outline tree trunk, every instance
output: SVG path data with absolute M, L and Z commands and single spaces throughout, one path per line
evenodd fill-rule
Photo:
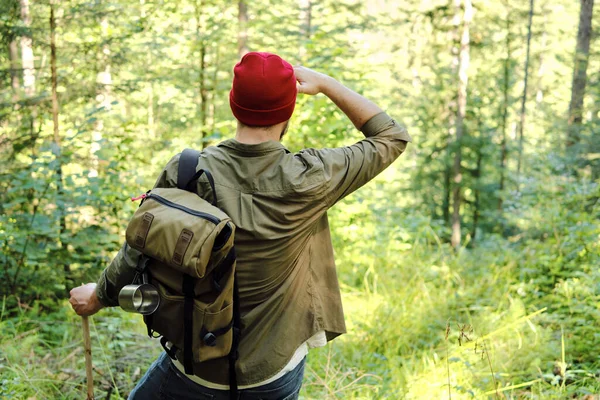
M 593 129 L 592 134 L 593 135 L 597 134 L 600 127 L 600 87 L 596 87 L 593 93 L 593 97 L 591 117 L 591 121 L 592 125 L 595 129 Z M 597 84 L 600 83 L 600 72 L 596 72 L 596 80 Z M 594 143 L 598 143 L 595 140 Z
M 215 117 L 216 111 L 215 106 L 216 102 L 215 99 L 218 94 L 217 87 L 218 89 L 218 75 L 220 64 L 220 41 L 217 40 L 215 43 L 215 54 L 214 69 L 212 77 L 212 85 L 213 89 L 211 95 L 211 99 L 209 111 L 210 113 L 210 132 L 215 133 L 216 118 Z
M 250 51 L 247 44 L 248 37 L 247 28 L 248 19 L 247 6 L 246 0 L 239 0 L 238 3 L 238 57 L 240 58 Z
M 147 101 L 147 117 L 148 133 L 150 138 L 153 139 L 156 137 L 155 121 L 154 102 L 154 86 L 153 82 L 149 69 L 146 69 L 147 91 L 148 96 Z M 144 0 L 140 0 L 140 16 L 143 20 L 147 16 L 145 7 L 147 2 Z M 147 63 L 148 67 L 153 66 L 153 56 L 152 51 L 148 48 L 147 55 Z
M 64 196 L 62 174 L 62 156 L 61 139 L 59 131 L 59 107 L 57 91 L 57 74 L 56 51 L 56 25 L 54 5 L 54 1 L 50 1 L 50 16 L 49 20 L 50 26 L 51 71 L 51 88 L 52 108 L 53 130 L 54 153 L 57 161 L 55 171 L 57 188 L 59 223 L 59 244 L 63 254 L 66 250 L 66 246 L 63 240 L 64 235 L 66 231 L 66 217 L 63 202 Z M 72 283 L 70 265 L 69 263 L 65 262 L 63 268 L 66 291 L 68 293 Z
M 207 123 L 207 98 L 206 77 L 205 79 L 206 71 L 206 47 L 205 42 L 203 39 L 200 43 L 200 77 L 199 75 L 200 83 L 200 88 L 199 86 L 201 101 L 200 126 L 202 127 L 202 150 L 208 146 L 208 142 L 207 138 L 208 134 L 206 127 Z
M 532 20 L 534 8 L 534 0 L 530 0 L 530 5 L 527 40 L 527 46 L 524 73 L 524 85 L 521 104 L 519 132 L 519 144 L 517 164 L 517 186 L 521 169 L 522 161 L 523 148 L 524 132 L 524 128 L 526 120 L 526 107 L 528 83 L 530 52 L 530 48 L 532 28 Z
M 450 224 L 450 203 L 451 181 L 451 170 L 450 161 L 451 157 L 450 150 L 450 146 L 449 143 L 446 147 L 446 156 L 444 174 L 443 180 L 444 184 L 444 194 L 442 208 L 443 215 L 444 221 L 448 224 Z
M 471 0 L 464 0 L 463 30 L 462 34 L 459 58 L 458 73 L 459 82 L 458 87 L 458 103 L 456 121 L 455 144 L 456 142 L 453 170 L 453 178 L 454 186 L 452 196 L 453 203 L 452 224 L 452 232 L 451 243 L 454 248 L 458 248 L 461 244 L 461 218 L 460 214 L 462 179 L 461 161 L 462 156 L 461 152 L 462 140 L 464 129 L 464 119 L 466 115 L 468 75 L 468 70 L 470 59 L 470 41 L 469 28 L 473 12 Z M 460 0 L 455 0 L 456 9 L 457 14 L 460 9 Z
M 594 181 L 600 179 L 600 88 L 596 88 L 595 93 L 595 100 L 593 104 L 592 119 L 591 124 L 592 124 L 590 145 L 588 148 L 588 152 L 591 157 L 592 179 Z M 600 81 L 600 73 L 597 73 L 596 78 L 598 83 Z
M 543 79 L 546 69 L 546 57 L 545 57 L 547 49 L 548 37 L 547 29 L 548 25 L 548 18 L 549 10 L 544 6 L 542 6 L 541 14 L 543 15 L 544 21 L 542 25 L 543 31 L 541 35 L 540 47 L 539 52 L 539 65 L 537 75 L 537 81 L 538 79 L 536 94 L 536 106 L 538 111 L 540 110 L 543 102 L 544 94 Z
M 298 6 L 300 11 L 299 26 L 300 39 L 299 42 L 299 59 L 301 64 L 306 64 L 308 61 L 308 51 L 307 46 L 311 38 L 312 8 L 311 0 L 298 0 Z M 307 148 L 312 147 L 309 133 L 306 130 L 302 135 L 302 147 Z
M 196 38 L 199 45 L 199 80 L 197 108 L 197 112 L 199 120 L 199 125 L 201 130 L 202 150 L 208 146 L 207 138 L 208 134 L 206 129 L 207 109 L 206 67 L 206 41 L 203 35 L 203 22 L 201 18 L 202 6 L 202 1 L 197 1 L 195 4 L 196 30 Z
M 51 35 L 50 39 L 51 57 L 51 86 L 52 106 L 53 128 L 53 136 L 56 147 L 60 154 L 60 148 L 61 142 L 59 132 L 59 121 L 58 117 L 59 113 L 59 108 L 57 92 L 57 78 L 56 55 L 56 23 L 54 11 L 54 2 L 50 1 L 50 29 Z M 60 161 L 58 164 L 58 177 L 62 176 Z M 60 183 L 59 187 L 62 186 L 62 180 L 61 178 Z
M 17 127 L 21 125 L 21 113 L 17 111 L 21 108 L 18 102 L 20 97 L 19 62 L 18 45 L 15 37 L 12 37 L 8 45 L 8 51 L 10 66 L 11 83 L 11 87 L 13 92 L 12 96 L 14 115 L 17 123 Z M 7 127 L 9 122 L 8 118 L 3 121 L 3 126 Z
M 307 50 L 307 45 L 310 40 L 311 36 L 312 10 L 312 4 L 311 0 L 299 0 L 300 16 L 300 59 L 302 62 L 306 62 Z
M 510 12 L 507 12 L 506 23 L 506 57 L 504 61 L 503 99 L 503 105 L 501 125 L 502 138 L 501 141 L 500 169 L 499 195 L 498 198 L 498 211 L 502 214 L 503 206 L 503 201 L 505 182 L 507 158 L 508 157 L 507 140 L 507 124 L 509 104 L 509 90 L 510 68 L 510 63 L 512 56 L 511 48 L 510 25 Z
M 597 156 L 600 154 L 600 124 L 596 121 L 595 129 L 592 130 L 591 137 L 591 141 L 592 145 L 590 148 L 590 153 L 594 153 L 595 156 L 591 163 L 592 173 L 592 180 L 596 181 L 600 179 L 600 157 Z
M 18 47 L 16 39 L 12 38 L 8 44 L 9 50 L 10 69 L 11 81 L 11 85 L 13 92 L 13 101 L 17 101 L 20 87 L 19 75 L 18 52 Z M 15 105 L 15 107 L 19 105 Z
M 583 102 L 587 80 L 587 70 L 589 55 L 590 42 L 592 30 L 592 19 L 594 0 L 581 0 L 580 15 L 573 75 L 571 97 L 569 108 L 569 116 L 568 120 L 569 126 L 567 140 L 567 147 L 571 146 L 578 141 L 579 131 L 582 122 L 583 106 Z
M 453 96 L 447 104 L 449 117 L 448 120 L 448 133 L 446 137 L 446 148 L 444 172 L 443 176 L 444 188 L 444 192 L 442 208 L 444 221 L 450 226 L 452 225 L 450 214 L 452 183 L 452 151 L 455 132 L 452 130 L 456 128 L 456 112 L 454 111 L 456 96 Z M 452 53 L 451 66 L 454 76 L 458 74 L 461 36 L 460 33 L 461 18 L 460 13 L 460 0 L 454 0 L 455 12 L 452 23 L 454 27 L 449 36 L 452 42 L 451 55 Z
M 474 174 L 476 178 L 476 187 L 474 191 L 474 198 L 475 196 L 473 207 L 474 207 L 473 214 L 473 222 L 471 234 L 471 241 L 474 242 L 476 238 L 477 229 L 480 215 L 480 191 L 479 187 L 482 174 L 482 164 L 483 154 L 480 143 L 480 147 L 478 148 L 476 169 Z
M 33 50 L 33 38 L 31 30 L 32 20 L 29 5 L 29 0 L 20 0 L 20 9 L 22 22 L 25 28 L 25 34 L 21 36 L 20 40 L 21 50 L 21 57 L 23 73 L 23 83 L 24 93 L 27 98 L 33 97 L 36 91 L 35 62 Z M 37 111 L 37 107 L 33 106 L 31 110 L 28 114 L 29 118 L 26 122 L 28 126 L 29 134 L 31 138 L 31 157 L 35 158 L 35 143 L 39 133 L 36 126 Z
M 98 69 L 96 81 L 96 94 L 97 108 L 101 110 L 102 114 L 98 116 L 94 124 L 94 128 L 92 132 L 92 139 L 90 149 L 91 165 L 88 177 L 97 177 L 99 174 L 99 158 L 96 153 L 101 149 L 100 143 L 103 138 L 105 112 L 111 110 L 111 99 L 110 99 L 112 80 L 110 64 L 110 48 L 107 40 L 108 36 L 109 24 L 108 16 L 104 14 L 101 19 L 100 24 L 102 42 L 101 51 L 97 54 L 98 64 Z
M 155 124 L 154 105 L 154 86 L 153 82 L 150 77 L 148 80 L 148 88 L 147 117 L 148 130 L 150 138 L 154 139 L 156 136 Z M 153 63 L 152 52 L 148 50 L 147 58 L 149 67 Z
M 26 30 L 26 34 L 22 36 L 20 41 L 21 47 L 21 53 L 23 73 L 23 83 L 25 95 L 29 98 L 35 94 L 35 71 L 33 47 L 33 42 L 31 30 L 31 17 L 29 7 L 29 0 L 20 0 L 21 14 L 21 19 Z

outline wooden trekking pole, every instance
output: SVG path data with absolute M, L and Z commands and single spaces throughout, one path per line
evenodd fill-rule
M 93 387 L 92 363 L 91 350 L 91 345 L 89 325 L 89 321 L 87 316 L 82 316 L 83 330 L 84 342 L 85 364 L 86 368 L 87 388 L 87 400 L 94 400 Z

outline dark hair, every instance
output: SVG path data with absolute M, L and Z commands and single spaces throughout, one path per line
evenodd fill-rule
M 244 127 L 248 127 L 253 128 L 267 130 L 278 124 L 268 125 L 249 125 L 244 123 L 239 120 L 237 120 L 240 125 Z
M 259 126 L 253 125 L 249 125 L 245 124 L 239 120 L 237 120 L 240 125 L 244 127 L 248 127 L 256 129 L 257 129 L 267 130 L 278 124 Z M 289 126 L 289 120 L 287 120 L 280 134 L 280 140 L 282 139 L 285 134 L 286 134 Z

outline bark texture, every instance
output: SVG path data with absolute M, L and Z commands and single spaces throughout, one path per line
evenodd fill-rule
M 587 81 L 587 69 L 589 57 L 590 42 L 592 33 L 592 19 L 594 0 L 581 0 L 581 4 L 574 67 L 570 105 L 569 106 L 569 115 L 568 122 L 571 129 L 568 129 L 567 146 L 575 144 L 578 140 L 579 128 L 582 122 L 583 107 L 583 103 Z

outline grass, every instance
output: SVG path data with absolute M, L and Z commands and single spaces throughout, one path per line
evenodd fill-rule
M 382 259 L 380 264 L 366 266 L 359 287 L 347 285 L 343 287 L 348 333 L 325 347 L 311 350 L 301 397 L 305 399 L 397 399 L 448 398 L 457 399 L 480 398 L 562 398 L 600 392 L 600 384 L 591 369 L 570 369 L 569 344 L 569 321 L 564 321 L 564 334 L 545 325 L 544 319 L 547 309 L 530 310 L 526 305 L 527 299 L 518 295 L 518 284 L 509 268 L 498 267 L 498 272 L 490 274 L 472 270 L 483 257 L 477 250 L 464 252 L 457 256 L 445 251 L 432 252 L 429 258 L 421 258 L 423 253 L 413 247 L 401 257 L 410 268 L 395 268 L 391 259 Z M 85 373 L 80 321 L 65 304 L 56 313 L 40 316 L 37 310 L 19 309 L 18 315 L 1 321 L 0 364 L 2 379 L 0 397 L 10 399 L 77 399 L 85 392 Z M 160 350 L 158 343 L 147 338 L 140 317 L 109 309 L 91 319 L 96 398 L 124 398 Z M 561 366 L 556 374 L 555 365 Z
M 600 325 L 600 228 L 591 215 L 581 224 L 582 217 L 568 202 L 549 199 L 548 208 L 557 215 L 549 224 L 525 218 L 529 226 L 515 239 L 489 236 L 474 247 L 455 252 L 439 237 L 434 223 L 418 215 L 406 216 L 403 210 L 374 198 L 370 204 L 368 191 L 363 199 L 344 202 L 333 212 L 331 219 L 348 332 L 325 347 L 310 351 L 301 398 L 308 399 L 596 399 L 600 389 L 599 371 Z M 0 399 L 79 399 L 85 394 L 85 372 L 80 320 L 64 301 L 53 313 L 42 312 L 38 305 L 6 311 L 3 302 L 0 320 Z M 103 311 L 91 319 L 96 399 L 124 399 L 160 351 L 158 342 L 147 338 L 141 318 L 115 309 Z

